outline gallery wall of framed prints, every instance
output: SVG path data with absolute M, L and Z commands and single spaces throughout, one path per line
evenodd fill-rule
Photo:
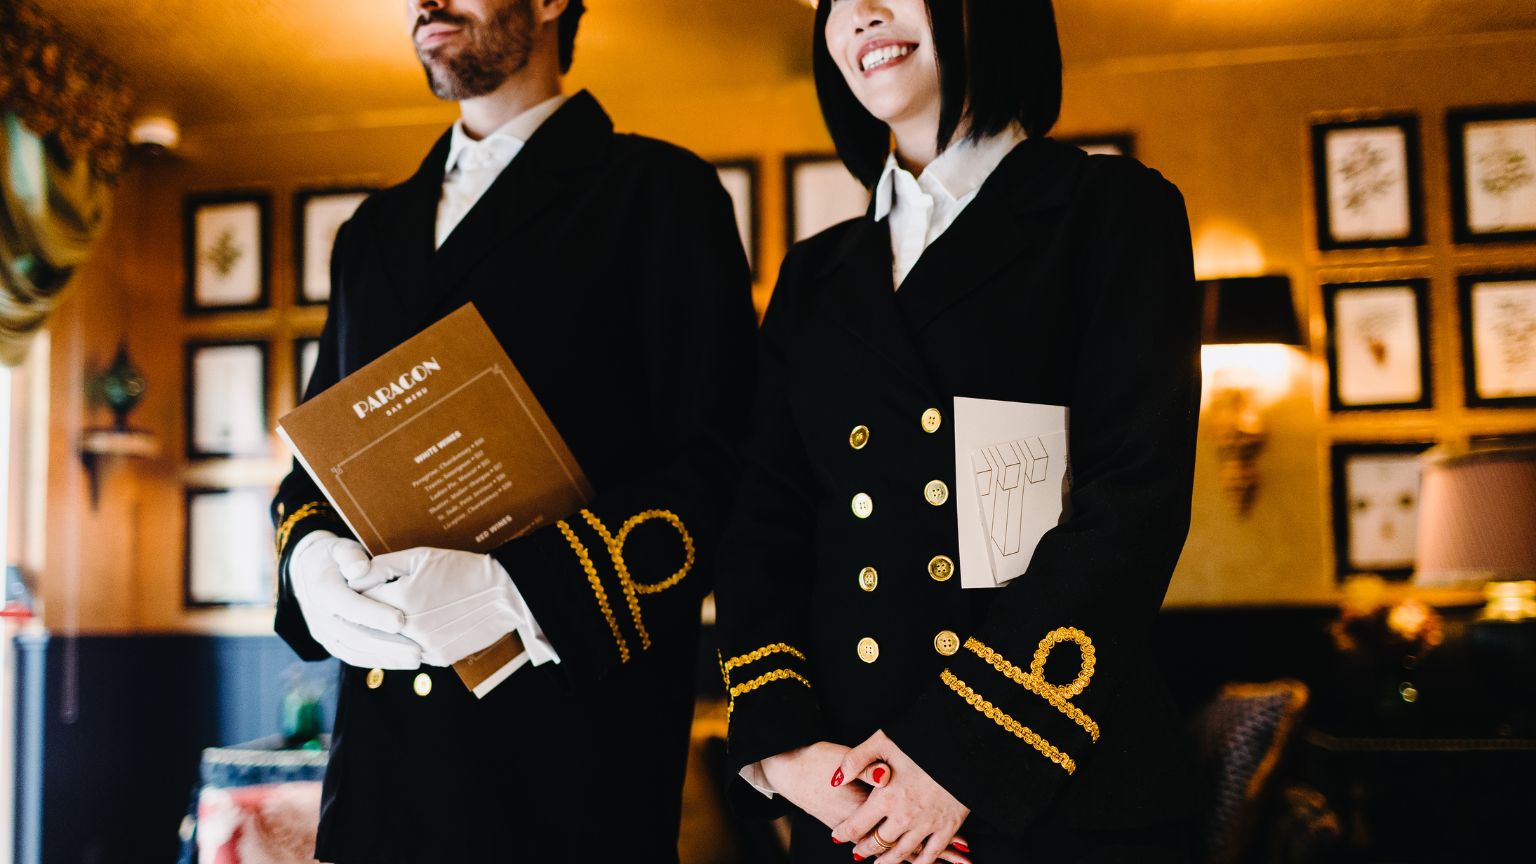
M 273 433 L 277 419 L 300 401 L 316 361 L 330 290 L 330 256 L 337 232 L 374 187 L 354 184 L 320 183 L 289 189 L 207 190 L 188 194 L 183 201 L 182 425 L 182 605 L 189 615 L 207 614 L 218 609 L 270 605 L 275 595 L 272 548 L 273 532 L 267 509 L 278 482 L 290 467 L 290 454 Z
M 1536 440 L 1536 105 L 1451 106 L 1441 112 L 1358 110 L 1311 117 L 1307 123 L 1313 226 L 1314 306 L 1326 337 L 1313 349 L 1327 398 L 1320 439 L 1332 513 L 1334 555 L 1338 579 L 1365 572 L 1405 581 L 1413 572 L 1411 536 L 1416 532 L 1419 456 L 1434 445 L 1455 449 Z

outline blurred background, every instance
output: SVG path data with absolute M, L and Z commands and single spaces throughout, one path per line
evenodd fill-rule
M 1213 789 L 1201 826 L 1213 861 L 1490 861 L 1530 855 L 1523 824 L 1536 805 L 1536 279 L 1536 4 L 1523 0 L 1056 0 L 1066 63 L 1064 111 L 1054 137 L 1143 160 L 1181 187 L 1188 203 L 1206 312 L 1205 389 L 1191 531 L 1156 635 Z M 370 0 L 0 0 L 0 115 L 5 153 L 0 214 L 0 504 L 7 566 L 0 733 L 0 863 L 195 860 L 196 802 L 234 812 L 254 752 L 265 784 L 312 781 L 323 765 L 332 669 L 303 666 L 272 633 L 269 497 L 289 458 L 270 428 L 293 404 L 324 315 L 328 243 L 362 193 L 406 179 L 457 111 L 429 95 L 398 5 Z M 833 157 L 810 80 L 810 0 L 589 0 L 567 89 L 590 88 L 622 129 L 672 140 L 721 166 L 753 264 L 760 313 L 789 242 L 863 210 L 866 197 Z M 718 798 L 720 695 L 708 645 L 681 849 L 686 861 L 780 861 L 774 833 L 735 821 Z

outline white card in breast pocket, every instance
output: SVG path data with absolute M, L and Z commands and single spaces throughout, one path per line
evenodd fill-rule
M 957 397 L 955 403 L 957 506 L 961 580 L 963 588 L 995 588 L 1025 573 L 1041 536 L 1061 522 L 1068 507 L 1069 464 L 1066 407 Z

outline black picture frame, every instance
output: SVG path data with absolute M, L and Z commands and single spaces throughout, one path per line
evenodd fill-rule
M 261 191 L 241 191 L 191 195 L 183 200 L 183 257 L 184 271 L 183 310 L 188 316 L 218 314 L 261 310 L 270 306 L 272 207 L 272 195 Z M 256 272 L 247 276 L 256 280 L 252 297 L 227 302 L 209 301 L 200 276 L 205 272 L 198 266 L 204 249 L 226 256 L 233 253 L 236 257 L 223 266 L 233 268 L 249 251 L 248 246 L 254 246 L 257 259 Z M 199 217 L 206 213 L 211 219 L 217 217 L 216 209 L 224 209 L 228 221 L 246 223 L 254 214 L 255 220 L 249 227 L 257 232 L 257 238 L 230 239 L 231 228 L 210 246 L 205 246 L 199 228 Z M 245 213 L 237 216 L 231 211 L 255 208 L 255 214 Z
M 183 607 L 189 609 L 265 606 L 275 602 L 276 592 L 275 556 L 270 552 L 275 545 L 275 531 L 265 510 L 274 493 L 266 487 L 244 486 L 228 488 L 196 486 L 184 489 L 182 566 Z M 199 578 L 198 532 L 197 515 L 199 498 L 240 496 L 247 512 L 238 522 L 241 530 L 249 530 L 251 535 L 219 539 L 215 567 L 249 567 L 252 572 L 252 583 L 245 592 L 221 594 L 208 589 L 205 579 Z
M 186 343 L 183 351 L 184 431 L 186 457 L 190 460 L 253 457 L 263 457 L 270 454 L 269 426 L 271 414 L 269 406 L 270 360 L 269 344 L 263 340 L 240 339 L 194 340 Z M 200 386 L 197 370 L 197 358 L 202 352 L 227 348 L 255 348 L 260 355 L 257 404 L 255 406 L 259 435 L 256 426 L 242 430 L 238 437 L 248 440 L 251 446 L 211 449 L 201 446 L 197 426 L 200 392 L 217 392 L 210 381 L 207 386 Z M 217 383 L 224 388 L 240 386 L 240 382 L 225 380 Z
M 1349 576 L 1372 572 L 1391 581 L 1407 581 L 1415 570 L 1411 555 L 1407 562 L 1392 562 L 1395 566 L 1357 566 L 1351 538 L 1352 491 L 1347 480 L 1348 469 L 1354 459 L 1361 457 L 1400 457 L 1416 459 L 1435 444 L 1428 440 L 1383 442 L 1336 442 L 1330 449 L 1331 502 L 1336 582 L 1342 582 Z M 1422 472 L 1414 491 L 1412 526 L 1417 531 L 1418 496 L 1422 489 Z M 1367 505 L 1382 506 L 1400 503 L 1374 501 Z
M 1320 251 L 1415 247 L 1425 245 L 1425 228 L 1420 120 L 1415 113 L 1395 113 L 1368 118 L 1313 123 L 1311 129 L 1314 199 L 1317 228 L 1317 244 Z M 1399 131 L 1403 139 L 1402 167 L 1407 211 L 1405 229 L 1397 234 L 1343 239 L 1337 236 L 1330 192 L 1331 174 L 1327 151 L 1330 138 L 1335 135 L 1389 128 Z M 1390 173 L 1378 172 L 1375 188 L 1390 188 Z M 1372 187 L 1368 178 L 1361 193 L 1369 192 Z
M 293 241 L 294 293 L 293 301 L 296 306 L 322 306 L 327 304 L 329 296 L 328 271 L 325 275 L 327 282 L 324 296 L 317 296 L 309 284 L 310 225 L 311 221 L 310 204 L 331 199 L 347 199 L 358 197 L 358 202 L 377 191 L 377 187 L 363 186 L 307 187 L 296 192 L 293 201 Z M 327 268 L 334 240 L 334 230 L 329 244 L 323 254 Z M 348 217 L 356 208 L 355 204 L 348 212 Z M 340 227 L 341 222 L 336 222 L 335 227 Z
M 1324 313 L 1327 333 L 1326 346 L 1328 369 L 1330 410 L 1335 413 L 1364 411 L 1415 410 L 1432 408 L 1434 396 L 1431 369 L 1431 339 L 1429 321 L 1428 280 L 1421 278 L 1356 282 L 1325 283 L 1322 287 Z M 1341 326 L 1338 320 L 1337 301 L 1341 292 L 1405 289 L 1412 291 L 1415 322 L 1412 332 L 1417 342 L 1419 398 L 1367 402 L 1345 401 L 1341 371 Z M 1382 352 L 1389 350 L 1391 346 L 1384 346 Z
M 784 176 L 785 224 L 786 249 L 796 243 L 839 221 L 835 219 L 826 225 L 808 228 L 802 232 L 798 213 L 800 198 L 798 189 L 802 171 L 808 168 L 828 167 L 835 166 L 846 173 L 846 167 L 835 153 L 798 153 L 785 156 L 783 162 Z M 854 185 L 863 190 L 863 204 L 856 214 L 852 205 L 853 201 L 851 196 L 847 206 L 838 208 L 846 218 L 853 218 L 868 212 L 871 190 L 866 189 L 850 174 L 846 175 L 853 185 L 842 191 L 851 192 Z
M 1465 405 L 1470 408 L 1515 408 L 1536 407 L 1536 385 L 1528 395 L 1484 396 L 1479 385 L 1478 330 L 1474 306 L 1474 293 L 1482 286 L 1494 286 L 1503 283 L 1530 283 L 1529 292 L 1536 298 L 1536 270 L 1508 271 L 1465 273 L 1458 276 L 1458 311 L 1461 339 L 1461 356 L 1464 379 Z M 1523 328 L 1523 332 L 1518 338 L 1529 341 L 1525 349 L 1536 356 L 1536 317 Z M 1536 308 L 1535 298 L 1531 308 Z
M 1077 147 L 1089 153 L 1109 153 L 1134 158 L 1136 154 L 1136 137 L 1133 132 L 1119 132 L 1079 135 L 1064 137 L 1058 140 Z
M 1452 213 L 1452 230 L 1454 241 L 1459 244 L 1512 243 L 1536 242 L 1536 224 L 1504 230 L 1491 229 L 1473 224 L 1468 168 L 1467 133 L 1469 126 L 1494 123 L 1526 123 L 1536 131 L 1536 103 L 1454 108 L 1447 111 L 1445 121 Z M 1514 177 L 1507 173 L 1503 176 L 1513 181 L 1517 176 L 1519 184 L 1514 191 L 1527 208 L 1536 209 L 1536 152 L 1531 148 L 1512 149 L 1519 161 L 1506 162 L 1504 170 L 1515 169 Z
M 722 184 L 731 196 L 737 219 L 738 230 L 741 235 L 754 282 L 759 278 L 761 265 L 761 170 L 758 160 L 754 158 L 717 159 L 712 163 L 721 177 Z M 740 200 L 729 178 L 738 172 L 745 181 L 745 199 Z
M 304 368 L 305 364 L 304 355 L 306 350 L 312 345 L 317 352 L 320 341 L 318 337 L 295 337 L 292 347 L 293 353 L 292 357 L 294 378 L 293 404 L 298 405 L 304 400 L 305 388 L 308 383 Z

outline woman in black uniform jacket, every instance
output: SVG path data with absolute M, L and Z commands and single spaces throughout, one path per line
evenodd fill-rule
M 1191 794 L 1179 719 L 1149 652 L 1148 637 L 1187 533 L 1199 397 L 1198 316 L 1187 218 L 1180 193 L 1159 174 L 1128 158 L 1096 156 L 1048 139 L 1061 98 L 1060 52 L 1050 0 L 821 0 L 816 15 L 813 62 L 823 112 L 844 163 L 875 192 L 869 215 L 827 229 L 790 250 L 761 331 L 762 369 L 745 475 L 717 586 L 732 761 L 738 801 L 767 810 L 788 799 L 795 861 L 963 862 L 1182 862 Z M 955 484 L 952 400 L 958 396 L 1068 406 L 1072 473 L 1069 518 L 1043 535 L 1024 574 L 996 590 L 962 590 L 957 535 Z

